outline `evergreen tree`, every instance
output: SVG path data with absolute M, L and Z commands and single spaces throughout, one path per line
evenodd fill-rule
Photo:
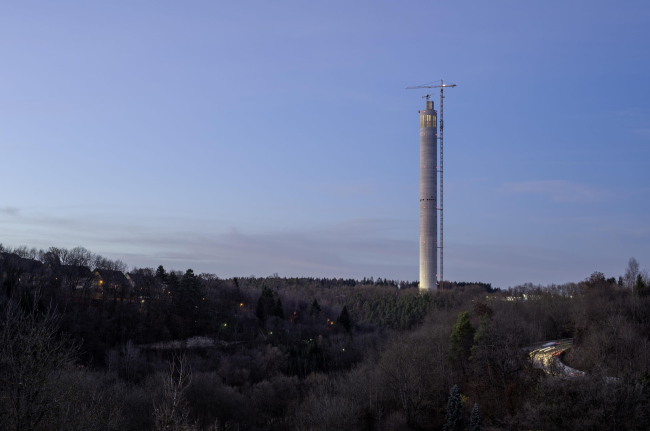
M 481 431 L 483 430 L 481 422 L 481 415 L 477 404 L 475 403 L 470 415 L 469 425 L 468 427 L 468 431 Z
M 340 315 L 337 320 L 337 324 L 341 325 L 345 330 L 348 334 L 351 330 L 351 326 L 352 327 L 351 321 L 347 308 L 347 306 L 344 306 L 342 310 Z
M 457 385 L 454 385 L 451 389 L 448 401 L 446 417 L 446 422 L 443 428 L 443 431 L 464 431 L 464 424 L 460 391 Z
M 166 283 L 168 280 L 168 275 L 163 266 L 161 265 L 157 268 L 155 276 L 160 279 L 163 283 Z
M 264 287 L 262 291 L 261 295 L 258 301 L 256 309 L 256 316 L 264 326 L 268 317 L 275 315 L 276 311 L 276 303 L 273 298 L 273 292 L 269 287 Z
M 197 314 L 202 305 L 203 291 L 203 286 L 201 281 L 194 273 L 192 269 L 188 269 L 184 275 L 180 284 L 179 294 L 176 303 L 178 307 L 179 314 L 186 317 L 193 316 Z
M 176 273 L 172 271 L 168 275 L 168 279 L 167 283 L 169 292 L 171 293 L 172 301 L 172 302 L 176 302 L 176 298 L 179 294 L 180 286 L 180 281 Z
M 273 314 L 280 319 L 284 320 L 284 313 L 282 303 L 280 297 L 278 296 L 275 306 L 275 309 Z
M 636 282 L 634 286 L 634 292 L 635 296 L 640 297 L 645 297 L 646 295 L 645 289 L 646 287 L 641 274 L 637 274 Z
M 317 315 L 321 312 L 321 308 L 317 300 L 318 299 L 314 299 L 313 303 L 311 304 L 310 313 L 311 316 Z
M 472 360 L 476 359 L 476 356 L 480 353 L 481 349 L 486 347 L 485 344 L 489 344 L 491 337 L 491 320 L 489 316 L 485 315 L 480 318 L 479 327 L 474 336 L 474 343 L 471 349 L 471 354 L 472 356 L 468 359 Z
M 258 320 L 259 320 L 264 324 L 266 320 L 266 315 L 264 307 L 264 302 L 262 296 L 258 299 L 255 314 Z
M 465 311 L 459 314 L 457 321 L 450 337 L 450 357 L 457 360 L 462 359 L 462 360 L 467 359 L 470 355 L 470 350 L 474 340 L 474 333 L 475 331 L 469 320 L 469 313 Z

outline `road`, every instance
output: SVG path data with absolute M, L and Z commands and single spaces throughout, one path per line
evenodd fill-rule
M 572 347 L 573 339 L 563 339 L 559 340 L 554 340 L 546 342 L 541 345 L 532 348 L 529 356 L 534 366 L 543 370 L 548 374 L 572 378 L 585 376 L 584 372 L 569 367 L 560 361 L 559 357 L 562 352 Z

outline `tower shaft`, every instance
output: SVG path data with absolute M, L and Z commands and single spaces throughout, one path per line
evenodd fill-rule
M 444 172 L 443 165 L 444 160 L 443 155 L 443 134 L 444 130 L 443 107 L 444 94 L 443 92 L 444 88 L 442 85 L 440 89 L 440 166 L 439 172 L 440 174 L 440 193 L 439 200 L 440 222 L 440 272 L 439 285 L 440 289 L 444 289 L 444 224 L 443 226 L 444 218 L 443 208 L 444 186 L 443 176 Z
M 426 100 L 426 110 L 419 111 L 420 115 L 420 278 L 420 289 L 427 289 L 436 288 L 437 280 L 437 176 L 438 172 L 437 165 L 437 113 L 434 109 L 433 101 Z

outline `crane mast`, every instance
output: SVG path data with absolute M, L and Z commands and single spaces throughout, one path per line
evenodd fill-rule
M 444 88 L 452 88 L 458 86 L 455 84 L 445 84 L 441 78 L 439 85 L 425 85 L 410 87 L 406 87 L 406 89 L 440 88 L 440 130 L 438 138 L 440 142 L 440 167 L 439 171 L 440 177 L 440 186 L 439 207 L 438 209 L 440 213 L 440 244 L 438 247 L 440 250 L 440 277 L 439 284 L 440 288 L 444 289 L 444 237 L 443 198 L 444 185 L 443 180 L 443 131 L 444 127 L 443 112 Z M 429 97 L 428 94 L 424 96 L 428 101 Z

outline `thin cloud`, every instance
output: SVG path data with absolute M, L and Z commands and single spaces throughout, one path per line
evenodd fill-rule
M 0 207 L 0 213 L 5 214 L 11 216 L 18 216 L 20 211 L 20 209 L 13 207 Z
M 513 183 L 505 183 L 502 188 L 508 192 L 516 193 L 535 194 L 545 196 L 549 198 L 554 202 L 571 203 L 590 203 L 603 201 L 609 198 L 612 194 L 608 190 L 600 189 L 590 186 L 578 183 L 562 180 L 549 180 L 547 181 L 532 181 Z
M 46 215 L 42 214 L 28 214 L 12 222 L 4 221 L 6 226 L 11 225 L 12 229 L 0 241 L 17 245 L 17 238 L 30 238 L 28 246 L 38 247 L 82 245 L 94 252 L 138 266 L 156 266 L 161 264 L 170 269 L 190 268 L 202 272 L 212 272 L 222 277 L 253 274 L 268 275 L 276 272 L 289 276 L 354 277 L 375 276 L 411 279 L 417 277 L 417 237 L 410 241 L 391 237 L 395 229 L 403 229 L 404 221 L 385 219 L 354 219 L 335 224 L 293 228 L 263 232 L 249 232 L 237 227 L 220 226 L 193 228 L 191 221 L 162 229 L 135 222 L 119 222 L 103 218 L 87 219 Z

